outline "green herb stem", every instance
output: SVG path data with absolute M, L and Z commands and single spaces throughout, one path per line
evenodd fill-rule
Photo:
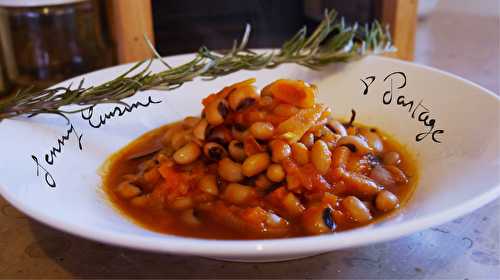
M 210 50 L 206 47 L 201 47 L 192 60 L 186 63 L 173 67 L 161 58 L 148 40 L 147 42 L 156 58 L 164 64 L 166 69 L 160 72 L 152 73 L 150 67 L 153 60 L 142 61 L 136 64 L 127 71 L 114 79 L 97 86 L 83 87 L 83 79 L 77 86 L 57 87 L 39 91 L 29 88 L 21 90 L 9 97 L 0 101 L 0 120 L 23 115 L 33 116 L 41 113 L 58 114 L 66 118 L 66 114 L 77 113 L 99 104 L 112 103 L 117 103 L 129 106 L 122 100 L 139 92 L 151 89 L 170 90 L 177 88 L 197 77 L 212 79 L 242 70 L 256 70 L 274 68 L 282 64 L 289 63 L 298 64 L 313 69 L 319 69 L 326 65 L 337 62 L 344 62 L 359 58 L 369 53 L 377 54 L 394 51 L 388 29 L 383 27 L 377 22 L 363 26 L 346 24 L 343 19 L 337 20 L 337 13 L 333 10 L 325 13 L 325 17 L 308 37 L 306 27 L 301 29 L 279 49 L 266 52 L 255 52 L 247 48 L 251 27 L 247 25 L 242 39 L 240 43 L 235 42 L 231 50 L 224 52 L 217 52 Z M 80 105 L 77 109 L 69 111 L 63 109 L 67 105 Z

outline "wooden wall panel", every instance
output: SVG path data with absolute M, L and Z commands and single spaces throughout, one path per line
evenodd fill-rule
M 417 16 L 418 0 L 379 0 L 377 9 L 378 9 L 379 18 L 383 24 L 390 24 L 393 41 L 398 50 L 397 52 L 386 55 L 389 56 L 407 60 L 413 60 L 414 56 L 415 39 L 417 22 Z
M 123 63 L 146 59 L 153 55 L 142 37 L 145 33 L 153 43 L 154 37 L 152 4 L 152 0 L 109 0 L 108 5 L 108 18 L 115 44 L 118 63 Z M 397 52 L 387 55 L 407 60 L 412 60 L 414 53 L 415 36 L 417 20 L 417 10 L 418 0 L 378 0 L 373 3 L 376 12 L 376 16 L 382 23 L 390 25 L 394 43 L 398 50 Z M 266 32 L 260 31 L 264 26 L 255 26 L 253 38 Z M 177 53 L 180 51 L 166 50 L 161 49 L 163 54 Z M 206 44 L 208 39 L 204 38 L 203 42 L 196 41 L 197 45 Z M 160 28 L 159 32 L 162 34 L 166 31 Z M 223 47 L 216 44 L 215 48 Z M 181 52 L 186 51 L 185 46 Z M 210 31 L 214 32 L 213 26 Z M 268 42 L 267 45 L 274 45 Z M 159 22 L 157 28 L 161 26 Z M 230 40 L 234 39 L 232 35 Z M 178 40 L 181 42 L 186 40 Z
M 148 37 L 150 41 L 154 43 L 154 36 L 151 0 L 112 0 L 108 2 L 108 16 L 112 34 L 116 49 L 118 63 L 126 63 L 146 59 L 151 57 L 152 53 L 144 40 L 144 34 Z

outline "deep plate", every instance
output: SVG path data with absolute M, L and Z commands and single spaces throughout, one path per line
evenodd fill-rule
M 493 93 L 463 79 L 431 68 L 391 59 L 376 57 L 368 57 L 357 62 L 335 65 L 318 73 L 296 65 L 284 65 L 274 69 L 255 72 L 243 71 L 212 81 L 197 80 L 171 92 L 149 91 L 141 93 L 126 101 L 147 103 L 149 96 L 160 103 L 138 108 L 128 113 L 108 119 L 100 128 L 93 128 L 79 113 L 70 117 L 73 130 L 50 166 L 44 158 L 58 143 L 71 127 L 61 118 L 56 116 L 40 116 L 30 119 L 23 118 L 1 121 L 0 126 L 0 153 L 2 157 L 0 164 L 0 193 L 14 206 L 31 217 L 56 228 L 87 238 L 107 243 L 139 249 L 179 254 L 188 254 L 237 261 L 266 261 L 291 259 L 351 247 L 389 240 L 449 221 L 483 206 L 500 195 L 499 175 L 499 99 Z M 319 100 L 331 106 L 336 116 L 348 117 L 352 108 L 356 109 L 359 123 L 376 126 L 389 133 L 415 153 L 419 164 L 420 172 L 417 190 L 409 204 L 396 215 L 383 222 L 354 230 L 321 236 L 272 240 L 238 241 L 222 241 L 185 238 L 151 232 L 136 225 L 113 209 L 101 189 L 98 168 L 109 155 L 148 130 L 199 112 L 203 97 L 225 86 L 250 77 L 256 77 L 258 88 L 279 78 L 302 79 L 319 85 Z M 123 65 L 84 75 L 86 85 L 95 85 L 114 78 L 128 69 L 131 65 Z M 429 129 L 419 120 L 424 118 L 435 119 L 434 130 L 444 130 L 434 136 L 440 143 L 433 141 L 431 133 L 418 143 L 415 136 Z M 103 105 L 95 108 L 92 117 L 93 124 L 98 123 L 99 115 L 112 111 L 116 105 Z M 55 188 L 48 187 L 43 168 L 49 172 L 57 184 Z M 187 60 L 189 56 L 167 57 L 169 63 L 176 64 Z M 421 102 L 416 112 L 396 103 L 414 101 L 414 108 Z M 155 61 L 153 71 L 161 71 L 164 67 Z M 391 104 L 383 104 L 385 91 L 386 102 L 392 93 Z M 82 150 L 79 150 L 77 137 L 81 135 Z M 406 77 L 406 85 L 401 88 L 404 75 L 395 72 L 402 72 Z M 39 160 L 38 175 L 33 155 Z M 364 82 L 370 85 L 366 96 Z M 369 76 L 374 76 L 375 80 L 370 84 Z M 430 113 L 422 114 L 425 109 Z

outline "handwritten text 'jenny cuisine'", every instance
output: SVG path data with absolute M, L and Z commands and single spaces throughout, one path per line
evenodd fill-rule
M 417 134 L 415 139 L 418 143 L 428 137 L 435 143 L 441 143 L 440 135 L 444 134 L 444 130 L 437 128 L 436 120 L 432 118 L 430 111 L 427 107 L 423 105 L 423 99 L 418 102 L 409 99 L 398 91 L 406 86 L 407 82 L 406 74 L 402 72 L 394 72 L 387 75 L 383 80 L 384 83 L 388 83 L 388 89 L 382 94 L 382 104 L 387 105 L 394 104 L 408 110 L 411 118 L 416 120 L 424 126 L 426 130 Z M 77 146 L 79 150 L 83 150 L 83 146 L 82 142 L 83 134 L 78 132 L 71 122 L 68 120 L 68 128 L 63 136 L 57 139 L 57 144 L 50 148 L 49 152 L 45 154 L 42 163 L 35 154 L 30 156 L 35 164 L 37 178 L 42 174 L 47 185 L 52 188 L 56 187 L 56 181 L 48 169 L 46 164 L 53 166 L 57 155 L 63 152 L 63 147 L 72 136 L 77 140 Z M 147 107 L 153 104 L 161 103 L 161 101 L 153 101 L 150 95 L 145 102 L 136 102 L 128 106 L 116 106 L 109 112 L 99 116 L 95 121 L 93 117 L 94 115 L 93 106 L 81 112 L 81 117 L 88 122 L 88 125 L 93 128 L 100 128 L 106 124 L 107 120 L 123 116 L 123 115 L 141 107 Z M 376 80 L 376 76 L 369 76 L 361 80 L 364 86 L 362 94 L 367 96 L 370 87 Z
M 82 140 L 83 134 L 79 133 L 68 118 L 68 127 L 69 127 L 64 135 L 57 139 L 57 144 L 50 148 L 49 152 L 44 155 L 44 163 L 40 162 L 37 156 L 31 154 L 31 157 L 35 164 L 36 168 L 36 175 L 39 176 L 42 172 L 46 184 L 52 188 L 56 187 L 56 181 L 44 164 L 53 165 L 58 154 L 62 153 L 63 147 L 73 134 L 73 136 L 78 142 L 78 146 L 79 150 L 83 150 Z M 115 118 L 123 116 L 123 115 L 141 107 L 147 107 L 152 104 L 157 104 L 162 102 L 160 101 L 155 101 L 149 96 L 145 102 L 138 101 L 127 106 L 123 105 L 114 107 L 111 111 L 102 115 L 99 115 L 97 121 L 93 119 L 94 113 L 93 106 L 81 112 L 82 119 L 86 120 L 91 128 L 99 128 L 106 124 L 106 121 Z

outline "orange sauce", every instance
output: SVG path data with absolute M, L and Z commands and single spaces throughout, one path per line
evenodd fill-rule
M 114 190 L 120 183 L 125 175 L 136 173 L 140 164 L 147 160 L 147 157 L 136 159 L 128 159 L 132 156 L 146 152 L 157 146 L 160 139 L 170 125 L 165 125 L 141 136 L 108 158 L 103 167 L 103 188 L 115 208 L 126 217 L 130 219 L 135 223 L 143 227 L 156 232 L 181 236 L 211 239 L 258 239 L 263 237 L 236 231 L 216 223 L 209 219 L 205 219 L 202 226 L 194 228 L 185 225 L 180 221 L 178 212 L 172 211 L 160 206 L 156 207 L 141 208 L 131 205 L 130 201 L 117 195 Z M 408 184 L 389 186 L 385 188 L 393 193 L 399 198 L 400 204 L 399 209 L 403 208 L 410 198 L 415 189 L 418 177 L 416 160 L 406 148 L 389 136 L 377 130 L 383 141 L 384 150 L 397 151 L 401 156 L 402 161 L 399 166 L 409 178 Z M 290 222 L 291 230 L 285 237 L 302 236 L 307 235 L 300 227 L 294 226 L 300 222 L 292 219 Z M 398 212 L 397 208 L 394 212 L 383 213 L 376 210 L 372 213 L 374 217 L 370 224 Z M 336 231 L 346 230 L 352 228 L 363 226 L 355 223 L 337 227 Z

